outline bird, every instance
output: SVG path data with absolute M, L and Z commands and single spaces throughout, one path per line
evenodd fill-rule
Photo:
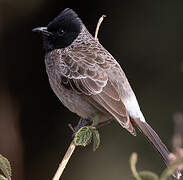
M 97 116 L 100 122 L 104 122 L 114 118 L 118 123 L 130 133 L 136 137 L 136 132 L 135 127 L 137 127 L 147 138 L 153 146 L 161 155 L 165 164 L 169 167 L 169 155 L 170 153 L 165 145 L 157 134 L 146 121 L 141 111 L 136 97 L 123 70 L 116 60 L 89 32 L 77 14 L 71 8 L 66 8 L 45 27 L 38 27 L 31 30 L 34 32 L 38 32 L 42 35 L 43 43 L 43 47 L 45 54 L 45 59 L 46 71 L 48 75 L 49 82 L 52 89 L 63 105 L 67 107 L 72 112 L 84 119 L 94 120 Z M 175 178 L 179 178 L 181 174 L 177 169 L 174 173 Z

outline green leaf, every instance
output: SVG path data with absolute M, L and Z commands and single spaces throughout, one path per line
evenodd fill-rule
M 100 144 L 100 135 L 98 131 L 99 130 L 94 129 L 93 131 L 92 129 L 93 139 L 93 151 L 96 151 L 98 148 Z
M 0 168 L 3 173 L 4 173 L 5 177 L 9 180 L 11 180 L 11 175 L 12 175 L 11 171 L 11 167 L 9 162 L 7 158 L 6 158 L 0 154 Z
M 85 126 L 81 128 L 76 134 L 74 138 L 74 142 L 76 146 L 84 146 L 84 147 L 90 143 L 92 138 L 92 131 L 89 127 Z
M 0 175 L 0 180 L 9 180 L 7 178 L 2 175 Z
M 158 175 L 150 171 L 141 171 L 140 173 L 139 171 L 139 176 L 140 176 L 142 180 L 159 180 L 159 179 Z

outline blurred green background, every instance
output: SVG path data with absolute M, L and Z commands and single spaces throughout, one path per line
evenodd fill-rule
M 70 7 L 79 15 L 90 32 L 94 34 L 97 21 L 102 14 L 107 14 L 99 33 L 99 40 L 110 53 L 118 60 L 126 74 L 135 92 L 142 110 L 147 120 L 161 137 L 170 149 L 173 132 L 172 114 L 183 109 L 183 75 L 183 0 L 174 1 L 168 0 L 113 1 L 97 0 L 90 1 L 50 0 L 0 0 L 0 47 L 1 51 L 0 70 L 0 153 L 4 155 L 10 160 L 13 167 L 13 179 L 22 180 L 51 179 L 57 169 L 58 165 L 70 143 L 72 132 L 68 127 L 68 123 L 76 124 L 78 117 L 64 108 L 52 91 L 49 85 L 44 63 L 44 56 L 40 37 L 30 31 L 36 27 L 46 25 L 66 7 Z M 139 154 L 139 169 L 148 169 L 159 173 L 165 167 L 160 157 L 138 131 L 138 137 L 133 137 L 115 122 L 100 130 L 101 138 L 101 147 L 93 154 L 91 145 L 85 148 L 77 148 L 64 172 L 62 179 L 66 180 L 73 179 L 77 180 L 82 179 L 92 180 L 96 179 L 115 180 L 128 180 L 132 179 L 128 161 L 131 153 L 135 151 Z

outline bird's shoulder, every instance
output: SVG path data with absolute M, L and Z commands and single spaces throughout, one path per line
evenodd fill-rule
M 89 40 L 91 41 L 83 41 L 79 43 L 71 45 L 66 51 L 65 51 L 63 60 L 64 60 L 67 65 L 71 67 L 72 62 L 73 63 L 78 65 L 79 66 L 84 68 L 84 69 L 103 72 L 103 73 L 110 69 L 114 67 L 119 68 L 119 65 L 113 56 L 96 40 L 94 39 Z

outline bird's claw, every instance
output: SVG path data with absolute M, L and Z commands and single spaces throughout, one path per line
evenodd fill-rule
M 73 132 L 72 137 L 73 138 L 74 138 L 76 134 L 79 130 L 85 126 L 89 126 L 93 123 L 88 119 L 80 119 L 79 123 L 73 128 L 71 124 L 69 124 L 69 126 Z

